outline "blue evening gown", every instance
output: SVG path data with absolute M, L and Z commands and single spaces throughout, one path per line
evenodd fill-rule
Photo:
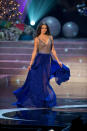
M 39 39 L 39 45 L 38 52 L 36 56 L 30 71 L 28 73 L 25 81 L 23 85 L 23 86 L 14 91 L 13 94 L 16 96 L 17 100 L 18 101 L 13 104 L 17 106 L 18 107 L 37 107 L 39 108 L 44 107 L 46 108 L 56 106 L 56 95 L 54 91 L 49 82 L 51 78 L 55 77 L 55 80 L 58 85 L 61 85 L 61 83 L 66 81 L 69 80 L 70 76 L 70 70 L 67 66 L 62 63 L 62 69 L 60 66 L 57 62 L 57 61 L 52 58 L 51 52 L 52 44 L 52 40 L 49 38 L 48 44 L 46 44 Z

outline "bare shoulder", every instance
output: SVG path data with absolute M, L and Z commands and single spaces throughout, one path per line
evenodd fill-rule
M 35 37 L 34 40 L 35 42 L 39 42 L 39 41 L 38 37 Z
M 51 34 L 50 36 L 51 40 L 53 40 L 53 36 Z

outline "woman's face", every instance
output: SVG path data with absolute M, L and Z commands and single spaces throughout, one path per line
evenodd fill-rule
M 42 25 L 41 29 L 41 33 L 45 34 L 47 31 L 47 26 L 46 25 Z

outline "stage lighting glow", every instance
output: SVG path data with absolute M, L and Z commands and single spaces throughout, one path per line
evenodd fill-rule
M 54 129 L 50 129 L 49 131 L 56 131 Z
M 20 79 L 17 79 L 16 82 L 18 84 L 20 84 Z
M 82 75 L 78 74 L 78 78 L 79 77 Z
M 24 11 L 25 5 L 26 7 L 27 0 L 16 0 L 20 5 L 19 10 L 22 14 Z
M 79 62 L 82 63 L 82 59 L 80 59 Z
M 17 62 L 20 61 L 16 59 L 15 61 Z
M 19 10 L 22 14 L 22 18 L 20 17 L 22 22 L 23 20 L 24 22 L 24 20 L 26 17 L 26 9 L 27 3 L 29 8 L 31 1 L 32 0 L 16 0 L 20 5 Z
M 28 17 L 31 23 L 31 21 L 34 21 L 36 23 L 40 18 L 41 20 L 41 16 L 42 18 L 51 8 L 52 10 L 52 7 L 56 4 L 55 0 L 50 0 L 52 1 L 46 0 L 38 0 L 40 1 L 36 0 L 32 0 L 29 7 L 28 3 L 27 5 L 27 9 Z
M 35 21 L 32 20 L 30 23 L 32 26 L 35 25 Z
M 64 51 L 67 52 L 68 52 L 68 48 L 65 48 Z
M 26 66 L 23 66 L 22 69 L 26 69 Z

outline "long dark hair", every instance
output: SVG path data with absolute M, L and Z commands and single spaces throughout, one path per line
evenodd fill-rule
M 36 37 L 38 37 L 41 33 L 41 29 L 43 25 L 46 25 L 47 29 L 46 33 L 44 34 L 49 35 L 51 35 L 49 27 L 46 23 L 41 23 L 37 28 L 36 33 Z

